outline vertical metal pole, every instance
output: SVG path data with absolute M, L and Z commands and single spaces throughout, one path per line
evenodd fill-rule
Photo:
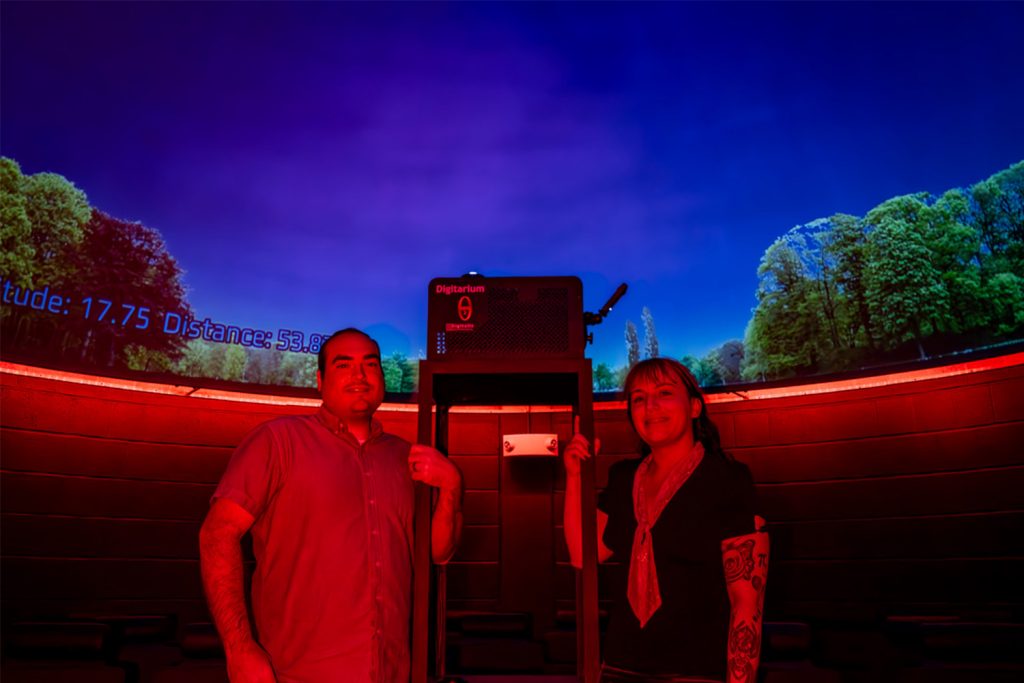
M 446 583 L 447 577 L 445 565 L 440 565 L 436 568 L 436 581 L 435 626 L 436 630 L 435 647 L 435 668 L 436 680 L 443 680 L 446 675 L 446 615 L 447 611 L 446 596 Z M 438 405 L 437 410 L 435 436 L 436 446 L 447 458 L 448 452 L 449 418 L 449 405 Z
M 579 574 L 577 596 L 578 640 L 578 651 L 581 655 L 577 665 L 578 677 L 585 683 L 597 683 L 600 664 L 598 620 L 597 553 L 596 490 L 596 458 L 589 458 L 581 464 L 581 522 L 583 567 Z M 591 361 L 585 358 L 580 364 L 578 374 L 578 403 L 581 431 L 590 442 L 594 442 L 593 394 Z M 578 627 L 582 611 L 582 630 Z
M 413 603 L 411 657 L 411 683 L 427 683 L 429 628 L 430 546 L 431 491 L 426 485 L 415 484 Z M 432 445 L 432 423 L 433 393 L 431 368 L 428 362 L 421 361 L 419 377 L 418 444 Z

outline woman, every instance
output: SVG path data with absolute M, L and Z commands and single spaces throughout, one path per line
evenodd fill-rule
M 621 461 L 610 467 L 608 485 L 598 498 L 598 559 L 602 562 L 613 556 L 621 565 L 610 592 L 613 602 L 603 650 L 602 683 L 622 681 L 709 681 L 733 683 L 753 681 L 758 666 L 763 597 L 767 572 L 768 541 L 761 518 L 755 516 L 753 483 L 748 469 L 722 451 L 717 429 L 708 417 L 704 397 L 690 371 L 672 359 L 656 358 L 636 364 L 626 379 L 627 415 L 641 442 L 642 458 Z M 590 457 L 590 445 L 579 432 L 565 448 L 566 487 L 564 528 L 573 566 L 582 567 L 580 523 L 580 461 Z

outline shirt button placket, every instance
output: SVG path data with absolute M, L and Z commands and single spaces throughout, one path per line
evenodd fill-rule
M 371 572 L 372 591 L 374 595 L 374 609 L 375 615 L 371 626 L 374 630 L 372 635 L 373 647 L 373 653 L 370 670 L 371 680 L 376 681 L 384 663 L 383 659 L 384 649 L 382 623 L 382 596 L 381 592 L 382 580 L 382 553 L 380 533 L 380 519 L 375 488 L 375 483 L 371 462 L 364 458 L 363 463 L 363 471 L 367 497 L 367 516 L 371 532 L 370 545 L 370 552 L 373 559 L 373 568 Z

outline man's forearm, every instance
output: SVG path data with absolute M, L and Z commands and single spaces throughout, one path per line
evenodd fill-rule
M 233 652 L 256 645 L 251 629 L 245 599 L 242 554 L 239 539 L 229 533 L 205 530 L 200 535 L 200 552 L 202 580 L 212 618 L 222 639 L 226 652 Z
M 460 541 L 463 523 L 462 506 L 462 488 L 461 483 L 457 486 L 438 490 L 438 498 L 433 512 L 431 533 L 432 537 L 432 558 L 435 564 L 442 564 L 448 561 L 454 553 Z

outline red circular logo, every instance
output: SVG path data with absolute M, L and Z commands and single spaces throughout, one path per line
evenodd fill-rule
M 472 300 L 467 296 L 462 296 L 458 302 L 458 307 L 457 307 L 459 319 L 464 322 L 469 320 L 472 316 L 473 312 Z

